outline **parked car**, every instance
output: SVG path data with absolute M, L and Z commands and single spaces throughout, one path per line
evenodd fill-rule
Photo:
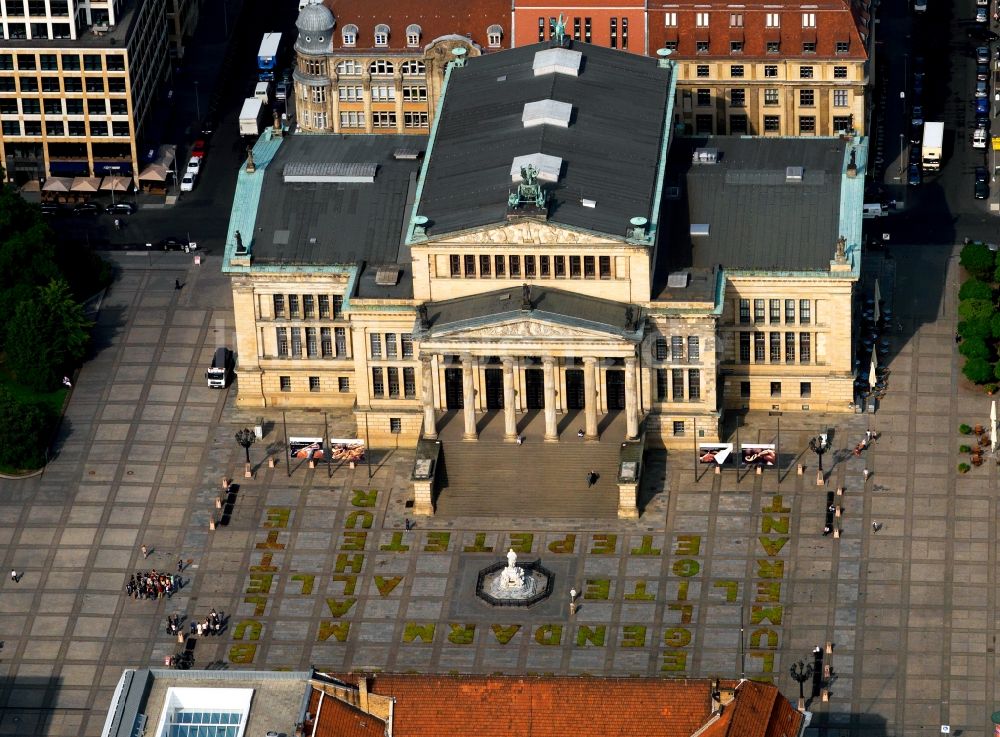
M 911 165 L 921 163 L 921 149 L 915 146 L 911 146 L 909 149 L 909 159 L 908 163 Z
M 988 135 L 985 128 L 978 128 L 973 131 L 972 138 L 972 144 L 973 148 L 985 149 L 987 145 L 987 141 Z
M 921 166 L 912 163 L 908 168 L 908 184 L 912 186 L 920 185 L 922 181 L 922 177 Z
M 200 138 L 195 140 L 191 148 L 191 156 L 194 157 L 200 158 L 205 155 L 206 147 L 206 142 L 204 138 Z
M 975 93 L 975 97 L 980 98 L 986 98 L 988 95 L 988 83 L 983 80 L 977 80 L 976 84 Z
M 131 202 L 118 202 L 105 207 L 105 212 L 110 215 L 131 215 L 135 213 L 138 208 L 136 204 Z
M 988 20 L 988 11 L 986 7 L 977 7 L 975 19 L 976 23 L 986 23 Z
M 975 170 L 975 176 L 974 195 L 976 199 L 987 199 L 989 195 L 988 173 L 985 167 L 977 167 Z
M 276 86 L 275 91 L 275 99 L 278 101 L 283 101 L 287 99 L 288 86 L 283 81 Z
M 180 189 L 183 192 L 188 192 L 193 191 L 196 182 L 197 174 L 189 171 L 184 174 L 181 180 Z
M 988 79 L 989 75 L 989 67 L 987 63 L 977 63 L 976 68 L 976 76 L 977 80 L 984 81 Z
M 283 69 L 281 77 L 281 82 L 285 83 L 289 88 L 292 84 L 293 77 L 292 74 L 292 70 L 290 67 Z
M 988 64 L 990 60 L 990 52 L 989 47 L 981 46 L 976 48 L 976 60 L 977 64 Z
M 73 209 L 73 215 L 97 215 L 102 212 L 102 208 L 95 203 L 89 202 L 77 204 Z
M 170 236 L 160 240 L 156 244 L 156 249 L 167 251 L 188 251 L 197 249 L 197 243 L 184 238 L 174 236 Z
M 922 144 L 923 126 L 911 125 L 910 129 L 909 142 L 913 145 L 918 146 Z
M 975 100 L 975 111 L 977 116 L 989 116 L 989 100 L 985 97 L 977 97 Z
M 922 127 L 924 122 L 923 117 L 922 105 L 913 105 L 911 113 L 911 122 L 914 127 Z
M 975 121 L 975 129 L 984 129 L 988 135 L 990 127 L 990 121 L 988 115 L 981 115 L 977 114 Z
M 199 174 L 202 161 L 202 158 L 199 156 L 195 156 L 193 153 L 192 156 L 189 160 L 186 169 L 187 172 L 195 174 Z

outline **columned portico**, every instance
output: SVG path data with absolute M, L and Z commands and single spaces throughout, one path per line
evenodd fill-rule
M 555 358 L 551 356 L 544 356 L 543 361 L 544 393 L 545 441 L 558 441 L 556 410 L 555 373 Z
M 504 404 L 505 440 L 516 440 L 518 435 L 517 431 L 516 416 L 515 388 L 514 387 L 514 358 L 505 356 L 502 360 Z
M 464 438 L 468 440 L 476 440 L 478 435 L 476 428 L 475 405 L 475 393 L 473 367 L 473 360 L 471 354 L 462 354 L 463 401 L 464 428 Z
M 638 435 L 638 399 L 636 391 L 637 387 L 636 366 L 636 359 L 633 357 L 626 357 L 625 362 L 625 400 L 626 422 L 626 435 L 628 439 L 635 439 Z
M 585 420 L 585 438 L 590 439 L 597 439 L 598 427 L 596 366 L 598 360 L 593 357 L 584 357 L 584 398 Z

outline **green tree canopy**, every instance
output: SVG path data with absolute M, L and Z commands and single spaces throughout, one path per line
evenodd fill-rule
M 981 337 L 976 336 L 964 339 L 959 348 L 959 352 L 964 356 L 968 358 L 981 358 L 985 359 L 990 357 L 990 349 L 985 340 Z
M 973 299 L 986 300 L 992 300 L 993 296 L 993 291 L 990 285 L 980 279 L 974 278 L 970 278 L 963 283 L 959 292 L 959 300 Z
M 960 302 L 958 309 L 959 315 L 963 320 L 976 321 L 986 320 L 988 322 L 996 311 L 992 301 L 980 299 L 968 299 Z
M 977 384 L 981 384 L 991 380 L 993 377 L 993 367 L 990 362 L 983 358 L 970 358 L 966 362 L 962 370 L 964 375 L 971 381 Z
M 960 263 L 970 275 L 983 279 L 991 278 L 994 272 L 995 260 L 994 254 L 984 243 L 975 242 L 964 245 L 960 255 Z
M 991 323 L 986 321 L 971 321 L 966 320 L 958 322 L 957 333 L 964 339 L 975 337 L 987 338 L 991 336 Z
M 49 442 L 55 419 L 50 411 L 43 405 L 22 403 L 7 390 L 0 386 L 0 465 L 18 469 L 32 469 L 41 467 L 45 462 L 45 451 Z

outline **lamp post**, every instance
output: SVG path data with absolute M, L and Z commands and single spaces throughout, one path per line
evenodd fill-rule
M 813 666 L 801 660 L 793 664 L 790 668 L 790 674 L 793 680 L 798 681 L 800 694 L 798 701 L 797 707 L 800 712 L 805 710 L 804 683 L 811 679 L 813 674 Z
M 255 433 L 250 428 L 245 428 L 235 433 L 235 439 L 238 444 L 244 448 L 246 456 L 245 467 L 245 478 L 252 478 L 251 465 L 249 451 L 250 447 L 254 444 L 256 437 Z
M 199 122 L 199 126 L 201 121 L 200 108 L 199 80 L 194 80 L 195 93 L 196 111 L 196 118 Z
M 905 133 L 901 131 L 900 136 L 900 153 L 899 176 L 902 181 L 905 163 L 904 161 L 905 155 Z M 901 102 L 901 111 L 902 115 L 901 120 L 901 130 L 905 131 L 906 109 L 906 105 L 905 101 L 906 95 L 905 91 L 900 91 L 899 95 Z
M 817 437 L 810 438 L 809 442 L 809 446 L 812 451 L 817 454 L 818 460 L 818 469 L 821 473 L 823 471 L 822 462 L 822 455 L 829 450 L 829 444 L 826 432 L 822 433 Z

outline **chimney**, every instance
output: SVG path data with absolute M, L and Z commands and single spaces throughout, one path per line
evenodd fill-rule
M 368 677 L 362 674 L 358 679 L 359 697 L 359 707 L 364 713 L 369 713 L 369 702 Z

